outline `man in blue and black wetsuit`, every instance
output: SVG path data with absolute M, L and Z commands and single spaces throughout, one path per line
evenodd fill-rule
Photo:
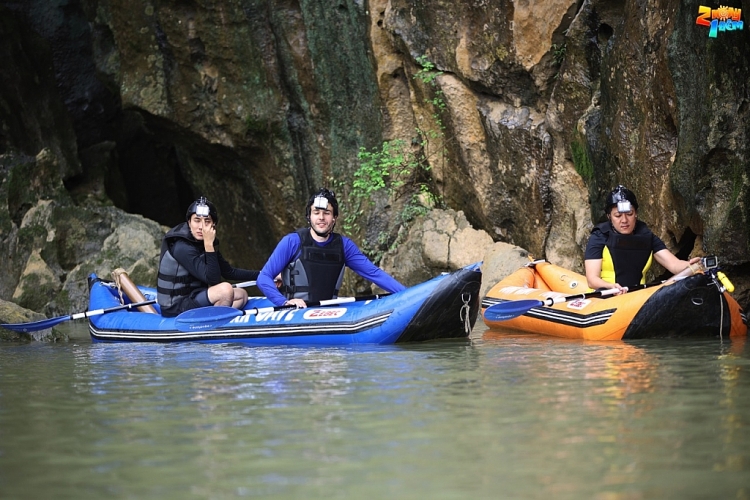
M 328 300 L 337 297 L 344 276 L 344 268 L 348 267 L 361 276 L 373 282 L 388 292 L 394 293 L 406 289 L 403 285 L 371 262 L 350 239 L 333 231 L 338 213 L 338 203 L 333 192 L 327 189 L 322 189 L 308 200 L 306 211 L 309 227 L 303 228 L 285 236 L 279 243 L 261 271 L 257 281 L 258 288 L 276 305 L 295 305 L 303 309 L 308 301 Z M 277 289 L 273 280 L 281 273 L 281 287 Z
M 218 248 L 220 243 L 216 237 L 217 212 L 213 204 L 202 196 L 188 207 L 186 221 L 171 229 L 163 238 L 161 250 L 157 287 L 158 302 L 163 316 L 171 317 L 193 308 L 217 305 L 243 309 L 248 299 L 247 291 L 235 287 L 222 279 L 238 281 L 248 281 L 257 279 L 259 272 L 232 267 L 222 256 Z
M 698 256 L 687 261 L 679 259 L 669 251 L 663 241 L 652 232 L 645 223 L 637 219 L 638 203 L 634 193 L 620 184 L 607 196 L 605 210 L 607 221 L 594 227 L 587 245 L 585 256 L 585 272 L 589 287 L 593 289 L 604 289 L 629 287 L 644 283 L 646 275 L 654 259 L 672 274 L 676 274 L 684 270 L 690 265 L 701 261 Z

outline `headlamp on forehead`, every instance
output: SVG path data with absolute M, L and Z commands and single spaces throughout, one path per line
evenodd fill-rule
M 316 196 L 313 203 L 313 207 L 317 209 L 327 210 L 329 202 L 327 198 L 324 196 Z
M 219 218 L 216 209 L 213 204 L 204 197 L 202 196 L 189 206 L 186 212 L 186 220 L 190 221 L 194 215 L 200 218 L 206 218 L 210 217 L 214 224 L 218 223 Z
M 208 217 L 210 214 L 210 209 L 208 205 L 204 204 L 197 204 L 195 210 L 195 215 L 196 215 L 200 217 Z
M 618 212 L 623 213 L 628 213 L 632 211 L 632 205 L 630 201 L 624 200 L 626 201 L 618 201 L 617 204 L 617 208 Z
M 621 213 L 632 213 L 638 209 L 638 203 L 635 194 L 622 185 L 619 185 L 607 195 L 605 203 L 605 213 L 608 217 L 611 210 L 616 207 L 617 211 Z

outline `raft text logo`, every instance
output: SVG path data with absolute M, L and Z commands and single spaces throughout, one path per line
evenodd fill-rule
M 699 6 L 698 11 L 698 16 L 696 20 L 697 25 L 709 27 L 709 32 L 708 36 L 711 38 L 716 38 L 719 32 L 739 30 L 743 30 L 744 24 L 741 18 L 741 9 L 725 6 L 721 6 L 717 9 L 712 9 L 706 6 Z

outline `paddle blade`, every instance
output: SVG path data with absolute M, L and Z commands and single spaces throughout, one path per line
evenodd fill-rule
M 209 306 L 189 310 L 182 313 L 175 318 L 175 326 L 180 331 L 186 332 L 208 330 L 225 324 L 233 318 L 244 315 L 243 311 L 227 306 Z
M 12 324 L 0 324 L 4 328 L 18 332 L 25 333 L 38 331 L 50 328 L 58 324 L 71 319 L 71 316 L 62 316 L 59 317 L 41 320 L 33 322 Z
M 539 307 L 545 305 L 541 300 L 525 300 L 511 301 L 495 304 L 487 308 L 484 312 L 484 318 L 489 321 L 504 321 L 512 319 L 525 313 L 535 307 Z

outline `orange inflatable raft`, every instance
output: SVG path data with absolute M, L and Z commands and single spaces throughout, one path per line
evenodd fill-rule
M 490 289 L 482 302 L 483 321 L 491 329 L 507 329 L 573 339 L 612 340 L 649 338 L 748 336 L 747 317 L 737 302 L 727 291 L 734 289 L 718 269 L 703 269 L 695 274 L 690 270 L 686 270 L 687 277 L 678 276 L 661 284 L 640 285 L 644 288 L 622 294 L 603 297 L 587 297 L 588 288 L 585 276 L 544 261 L 535 261 L 508 276 Z M 509 319 L 500 318 L 496 312 L 506 307 L 510 310 L 512 303 L 494 307 L 488 312 L 487 308 L 515 300 L 519 305 L 530 303 L 530 308 L 521 307 L 516 316 Z M 541 302 L 536 307 L 531 299 Z

